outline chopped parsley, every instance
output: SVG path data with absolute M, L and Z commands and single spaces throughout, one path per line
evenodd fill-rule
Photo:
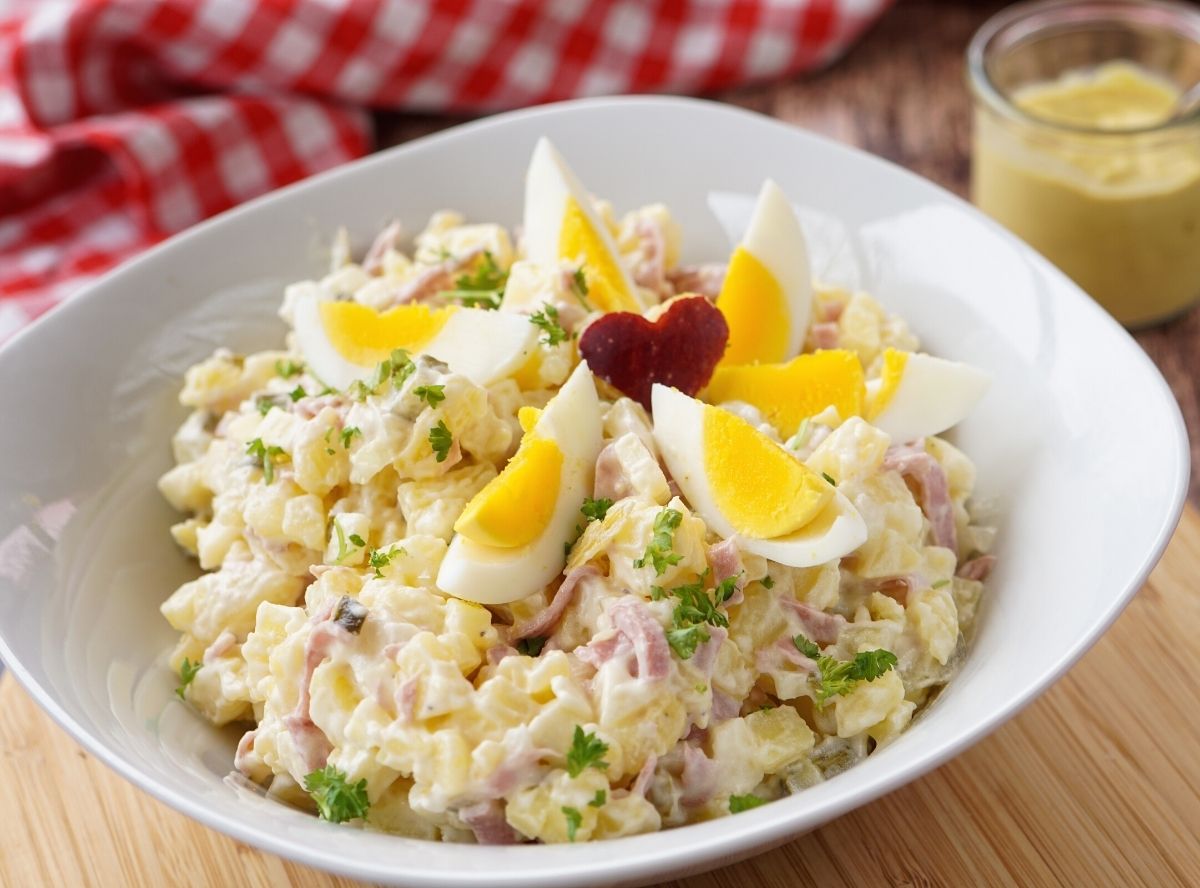
M 592 308 L 588 300 L 589 290 L 583 266 L 581 266 L 572 273 L 572 288 L 583 307 L 590 312 Z
M 830 475 L 828 473 L 822 472 L 822 477 L 832 486 L 837 487 L 837 481 Z
M 255 407 L 261 416 L 266 416 L 272 409 L 277 407 L 282 409 L 283 405 L 278 397 L 267 395 L 260 395 L 255 400 Z
M 287 461 L 289 458 L 282 448 L 274 445 L 266 446 L 261 438 L 257 438 L 247 443 L 246 454 L 253 459 L 254 464 L 262 468 L 264 482 L 268 484 L 272 483 L 274 479 L 274 466 L 279 463 Z
M 366 780 L 362 779 L 353 784 L 348 782 L 346 774 L 331 764 L 310 773 L 305 777 L 304 787 L 316 803 L 320 818 L 334 823 L 338 823 L 366 817 L 369 809 Z
M 530 316 L 529 322 L 543 331 L 541 342 L 548 346 L 554 346 L 564 341 L 568 338 L 566 331 L 559 322 L 559 313 L 557 308 L 547 302 L 541 311 L 537 312 Z
M 767 575 L 768 576 L 763 577 L 760 582 L 763 587 L 769 590 L 773 588 L 775 584 L 775 582 L 771 576 Z
M 634 568 L 642 568 L 648 563 L 653 565 L 657 577 L 663 575 L 668 567 L 678 563 L 682 556 L 672 551 L 674 533 L 681 523 L 683 513 L 666 507 L 656 516 L 653 526 L 653 537 L 642 557 L 633 562 Z
M 742 572 L 726 578 L 718 583 L 714 589 L 714 596 L 715 600 L 718 605 L 727 601 L 732 597 L 736 590 L 737 581 L 741 578 Z
M 603 520 L 606 516 L 608 510 L 613 504 L 613 500 L 606 498 L 597 499 L 585 498 L 580 510 L 583 515 L 589 522 L 595 520 Z
M 403 547 L 392 546 L 385 550 L 378 549 L 374 549 L 369 553 L 368 562 L 369 566 L 374 569 L 375 577 L 379 578 L 383 577 L 382 569 L 390 564 L 391 560 L 398 555 L 406 555 L 407 553 Z
M 340 437 L 343 448 L 348 450 L 352 439 L 356 436 L 361 437 L 362 433 L 360 429 L 356 427 L 346 427 L 340 432 Z
M 304 364 L 288 359 L 278 360 L 274 364 L 277 375 L 285 379 L 289 379 L 302 373 L 304 369 Z
M 412 391 L 418 398 L 424 401 L 431 407 L 436 407 L 441 402 L 445 400 L 444 384 L 435 384 L 418 386 Z
M 307 396 L 307 392 L 301 385 L 297 385 L 288 395 L 293 403 Z
M 436 462 L 440 463 L 446 461 L 450 449 L 453 443 L 453 436 L 443 419 L 439 420 L 438 424 L 429 430 L 428 439 L 432 449 L 436 456 Z
M 670 647 L 680 659 L 689 659 L 694 655 L 698 645 L 710 640 L 710 636 L 703 623 L 689 626 L 667 630 L 666 637 Z
M 811 430 L 811 419 L 807 417 L 801 421 L 796 432 L 786 441 L 786 446 L 793 450 L 798 450 L 805 446 L 809 438 Z
M 595 795 L 592 800 L 587 803 L 591 807 L 599 808 L 606 804 L 607 798 L 607 794 L 606 790 L 601 789 L 596 791 Z
M 472 307 L 493 310 L 499 309 L 509 273 L 497 265 L 492 254 L 485 250 L 481 259 L 471 272 L 459 276 L 455 282 L 456 289 L 443 291 L 439 295 L 444 298 L 457 300 L 465 307 Z
M 334 562 L 339 564 L 357 549 L 365 548 L 366 544 L 362 537 L 357 534 L 346 535 L 336 518 L 332 522 L 338 544 L 338 554 Z
M 815 643 L 801 635 L 793 637 L 793 643 L 800 652 L 817 663 L 819 679 L 815 688 L 817 705 L 820 709 L 829 698 L 849 693 L 860 682 L 878 679 L 896 666 L 897 658 L 893 652 L 882 649 L 859 652 L 851 661 L 842 661 L 823 654 Z
M 573 736 L 572 744 L 566 755 L 567 770 L 571 778 L 577 778 L 587 767 L 592 767 L 602 770 L 608 769 L 608 763 L 602 760 L 609 747 L 592 732 L 584 733 L 581 726 L 576 725 Z
M 174 691 L 180 700 L 185 700 L 185 691 L 194 679 L 196 675 L 200 670 L 202 666 L 201 662 L 192 663 L 189 659 L 185 657 L 181 665 L 180 672 L 180 683 Z
M 350 390 L 353 398 L 360 401 L 365 401 L 367 397 L 378 392 L 381 386 L 390 382 L 394 388 L 400 388 L 404 383 L 416 370 L 416 366 L 405 349 L 394 349 L 388 358 L 378 364 L 369 381 L 365 383 L 361 380 L 356 380 Z
M 696 583 L 680 585 L 670 590 L 670 594 L 680 599 L 680 603 L 676 606 L 673 618 L 675 628 L 683 628 L 690 625 L 706 623 L 715 626 L 728 627 L 728 618 L 716 608 L 723 600 L 714 601 L 703 588 L 701 581 Z
M 743 795 L 730 795 L 728 807 L 731 814 L 737 814 L 760 806 L 766 803 L 766 800 L 753 794 L 747 794 Z
M 940 579 L 932 584 L 931 589 L 938 589 L 946 586 L 950 584 L 952 580 L 946 579 Z
M 539 656 L 547 640 L 545 637 L 534 636 L 522 639 L 517 642 L 516 648 L 518 652 L 523 655 L 535 658 Z
M 568 806 L 562 806 L 561 810 L 565 817 L 567 826 L 566 829 L 569 842 L 575 842 L 577 831 L 582 823 L 582 815 L 576 808 Z

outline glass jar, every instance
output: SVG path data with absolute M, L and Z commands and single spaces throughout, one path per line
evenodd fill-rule
M 1122 323 L 1136 328 L 1169 319 L 1200 299 L 1200 106 L 1179 114 L 1178 99 L 1200 81 L 1200 8 L 1158 0 L 1048 0 L 1011 6 L 990 19 L 974 37 L 967 51 L 968 75 L 976 103 L 971 192 L 976 204 L 1056 264 Z

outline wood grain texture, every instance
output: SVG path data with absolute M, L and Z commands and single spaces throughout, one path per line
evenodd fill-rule
M 1186 677 L 1200 674 L 1200 598 L 1193 592 L 1200 569 L 1200 513 L 1189 506 L 1160 565 L 1117 623 L 1066 677 L 1024 712 L 981 743 L 928 776 L 783 847 L 747 861 L 667 886 L 678 888 L 910 885 L 914 886 L 1051 885 L 1200 886 L 1200 845 L 1193 830 L 1200 821 L 1200 758 L 1195 752 L 1200 687 Z M 0 782 L 7 802 L 0 806 L 0 886 L 69 885 L 124 886 L 347 886 L 355 884 L 280 860 L 200 826 L 145 795 L 86 754 L 40 710 L 9 675 L 0 684 Z
M 965 82 L 963 56 L 970 37 L 983 21 L 1007 3 L 986 0 L 967 3 L 948 0 L 901 0 L 845 58 L 826 71 L 780 83 L 724 92 L 710 96 L 788 121 L 864 149 L 898 163 L 966 198 L 970 174 L 971 100 Z M 1200 307 L 1169 323 L 1134 335 L 1165 375 L 1183 411 L 1190 434 L 1192 453 L 1191 500 L 1200 506 Z M 453 118 L 383 114 L 378 117 L 377 135 L 380 146 L 392 145 L 462 122 L 464 118 Z

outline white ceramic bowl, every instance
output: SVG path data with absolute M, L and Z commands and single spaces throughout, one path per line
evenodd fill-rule
M 1160 375 L 1128 335 L 1047 262 L 963 202 L 888 163 L 751 113 L 693 100 L 646 98 L 574 102 L 494 117 L 394 149 L 261 199 L 179 236 L 112 273 L 0 350 L 0 654 L 41 705 L 89 751 L 157 798 L 214 828 L 285 857 L 367 880 L 405 885 L 550 886 L 643 882 L 720 865 L 791 838 L 905 783 L 966 748 L 1030 701 L 1092 645 L 1147 576 L 1175 526 L 1187 483 L 1186 437 L 1179 411 Z M 244 350 L 278 345 L 283 330 L 274 313 L 285 282 L 320 272 L 324 247 L 337 225 L 345 223 L 361 243 L 393 215 L 416 231 L 433 210 L 453 206 L 477 220 L 518 222 L 524 169 L 537 136 L 550 135 L 588 185 L 622 209 L 662 199 L 683 224 L 688 259 L 723 259 L 764 176 L 772 176 L 803 210 L 819 274 L 867 289 L 910 322 L 931 352 L 983 366 L 995 375 L 994 387 L 956 436 L 979 467 L 978 495 L 994 504 L 1000 527 L 998 569 L 989 582 L 977 636 L 960 674 L 904 736 L 848 772 L 798 795 L 737 816 L 673 831 L 586 845 L 499 847 L 440 845 L 337 827 L 226 784 L 236 735 L 215 730 L 174 699 L 163 655 L 174 639 L 157 606 L 193 570 L 166 534 L 172 515 L 153 484 L 169 463 L 168 435 L 184 413 L 174 402 L 184 369 L 220 344 Z

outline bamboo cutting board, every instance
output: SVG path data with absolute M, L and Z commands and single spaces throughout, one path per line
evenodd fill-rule
M 1200 722 L 1200 513 L 1189 506 L 1159 567 L 1113 628 L 1063 680 L 1012 722 L 941 769 L 786 846 L 753 859 L 686 881 L 690 888 L 898 885 L 1047 885 L 1200 886 L 1200 759 L 1196 737 Z M 10 676 L 0 681 L 0 886 L 150 885 L 348 886 L 353 884 L 262 853 L 192 822 L 127 784 L 85 753 L 44 715 Z

